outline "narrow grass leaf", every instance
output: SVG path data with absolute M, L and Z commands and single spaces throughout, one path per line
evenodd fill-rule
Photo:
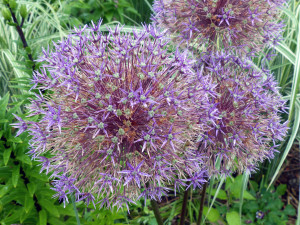
M 296 104 L 295 111 L 295 118 L 294 123 L 290 137 L 288 141 L 288 143 L 281 157 L 281 159 L 272 178 L 270 184 L 269 182 L 268 189 L 269 189 L 272 184 L 275 180 L 278 175 L 279 171 L 280 171 L 281 167 L 285 160 L 293 144 L 297 134 L 300 124 L 300 108 L 299 104 Z

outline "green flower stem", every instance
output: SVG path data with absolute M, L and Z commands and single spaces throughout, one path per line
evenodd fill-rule
M 79 218 L 78 213 L 75 202 L 75 196 L 72 196 L 72 202 L 75 214 L 76 217 L 77 225 L 80 225 L 80 221 Z
M 163 221 L 159 211 L 159 207 L 156 201 L 155 200 L 151 200 L 151 203 L 152 209 L 154 213 L 156 220 L 158 224 L 159 225 L 163 225 Z

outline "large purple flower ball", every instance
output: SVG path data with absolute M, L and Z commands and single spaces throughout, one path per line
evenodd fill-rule
M 67 39 L 55 45 L 54 52 L 44 51 L 44 56 L 40 59 L 44 64 L 40 72 L 36 72 L 34 78 L 34 87 L 46 92 L 32 99 L 30 107 L 31 115 L 40 115 L 42 119 L 38 122 L 23 122 L 19 117 L 20 123 L 17 127 L 28 130 L 32 138 L 31 144 L 33 157 L 42 161 L 43 168 L 55 178 L 53 188 L 61 200 L 68 201 L 68 196 L 75 195 L 77 201 L 85 199 L 106 207 L 127 205 L 143 197 L 159 200 L 171 188 L 179 189 L 189 184 L 195 188 L 201 186 L 206 175 L 203 165 L 203 156 L 197 152 L 197 145 L 193 140 L 195 136 L 208 130 L 207 120 L 214 121 L 208 117 L 209 98 L 214 95 L 213 86 L 205 77 L 199 82 L 195 82 L 196 74 L 192 68 L 193 62 L 186 53 L 169 51 L 165 33 L 159 33 L 154 26 L 145 26 L 140 31 L 136 30 L 131 33 L 125 33 L 119 25 L 114 29 L 108 28 L 107 34 L 100 32 L 100 24 L 75 30 Z M 44 156 L 47 151 L 51 156 Z

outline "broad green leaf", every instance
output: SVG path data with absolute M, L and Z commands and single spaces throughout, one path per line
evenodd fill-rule
M 244 191 L 243 198 L 244 199 L 251 200 L 255 200 L 257 199 L 248 192 L 249 191 Z
M 287 188 L 287 184 L 282 184 L 278 185 L 278 187 L 276 188 L 276 192 L 281 196 L 285 194 Z
M 226 219 L 228 223 L 228 225 L 241 225 L 239 213 L 235 211 L 230 212 L 226 213 Z
M 14 166 L 12 173 L 12 184 L 16 189 L 16 185 L 17 186 L 20 174 L 20 165 L 16 165 L 18 166 Z
M 7 141 L 7 142 L 18 143 L 23 143 L 22 139 L 19 137 L 12 137 L 14 136 L 10 137 Z
M 223 200 L 227 200 L 227 195 L 225 191 L 221 189 L 221 191 L 220 189 L 217 195 L 217 198 Z M 215 196 L 217 191 L 217 189 L 214 189 L 210 190 L 212 196 Z M 208 193 L 209 193 L 209 190 L 205 191 Z
M 58 218 L 52 217 L 50 217 L 48 221 L 48 223 L 50 223 L 52 225 L 65 225 L 67 224 Z M 75 222 L 74 225 L 76 224 Z
M 71 216 L 75 217 L 75 214 L 72 204 L 68 204 L 68 205 L 65 206 L 67 207 L 60 206 L 60 208 L 58 209 L 60 213 L 60 214 L 64 215 Z M 145 208 L 147 208 L 146 206 Z
M 3 224 L 19 224 L 20 220 L 20 217 L 23 212 L 23 208 L 19 208 L 18 210 L 14 210 L 14 211 L 7 215 L 6 215 L 5 219 L 0 222 L 4 221 L 3 222 Z
M 47 214 L 45 210 L 43 208 L 39 213 L 39 225 L 47 225 Z
M 58 216 L 60 215 L 56 207 L 52 202 L 47 199 L 42 199 L 38 201 L 40 205 L 44 208 L 52 215 L 56 217 L 60 217 Z
M 28 165 L 32 166 L 32 161 L 28 155 L 23 154 L 21 155 L 16 157 L 16 159 L 17 159 L 22 162 Z
M 10 148 L 6 149 L 5 148 L 3 155 L 3 161 L 5 166 L 6 166 L 9 160 L 11 153 L 12 149 Z
M 288 215 L 293 216 L 297 213 L 296 212 L 295 208 L 291 205 L 287 205 L 284 209 L 284 213 Z
M 20 223 L 23 224 L 23 223 L 27 218 L 30 214 L 28 212 L 27 213 L 25 208 L 24 207 L 23 210 L 20 216 Z
M 34 206 L 34 202 L 32 196 L 31 197 L 28 193 L 26 196 L 25 194 L 25 201 L 24 208 L 26 213 L 29 213 L 30 211 L 33 207 Z
M 35 183 L 31 182 L 27 184 L 27 188 L 30 196 L 33 197 L 34 194 L 36 190 L 37 185 Z
M 241 174 L 234 179 L 234 181 L 230 187 L 230 192 L 235 198 L 239 199 L 241 196 L 242 189 L 244 184 L 243 180 L 243 176 Z M 243 199 L 251 200 L 255 200 L 255 199 L 249 192 L 245 191 L 244 191 L 243 195 Z
M 10 183 L 8 183 L 1 188 L 0 189 L 0 198 L 1 198 L 5 195 L 6 195 L 7 192 L 11 190 L 12 186 Z
M 203 213 L 207 218 L 210 222 L 215 222 L 219 220 L 220 216 L 220 214 L 218 210 L 214 208 L 211 208 L 209 211 L 209 208 L 205 206 L 203 209 Z

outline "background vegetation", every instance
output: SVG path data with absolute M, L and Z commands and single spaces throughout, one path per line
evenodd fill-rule
M 27 153 L 29 149 L 29 137 L 25 134 L 15 138 L 16 130 L 9 125 L 15 121 L 13 113 L 26 117 L 26 111 L 25 107 L 33 93 L 29 91 L 33 67 L 38 68 L 39 64 L 31 60 L 37 59 L 42 51 L 42 47 L 51 48 L 52 42 L 62 39 L 67 36 L 70 28 L 103 18 L 105 24 L 124 23 L 128 26 L 140 26 L 141 22 L 149 23 L 150 19 L 152 1 L 142 0 L 69 0 L 64 1 L 54 0 L 26 0 L 10 1 L 4 0 L 1 4 L 2 14 L 0 18 L 0 194 L 0 224 L 7 224 L 104 224 L 157 224 L 149 203 L 144 205 L 143 201 L 136 205 L 132 205 L 129 213 L 122 211 L 88 208 L 82 203 L 71 202 L 65 207 L 56 199 L 52 197 L 54 193 L 51 189 L 51 179 L 40 171 L 39 162 L 31 161 Z M 272 71 L 281 88 L 281 93 L 287 101 L 287 112 L 282 115 L 283 120 L 289 119 L 290 131 L 284 142 L 280 143 L 279 152 L 271 162 L 266 162 L 260 166 L 260 170 L 255 174 L 233 174 L 231 178 L 213 177 L 208 185 L 204 211 L 205 219 L 202 223 L 235 225 L 242 224 L 300 224 L 299 213 L 299 174 L 300 134 L 299 130 L 300 120 L 300 96 L 299 92 L 300 82 L 300 2 L 295 0 L 289 0 L 287 9 L 282 9 L 282 19 L 287 23 L 282 42 L 272 50 L 266 50 L 264 54 L 274 50 L 276 55 L 273 59 L 267 62 L 263 61 L 261 55 L 253 60 L 259 68 L 263 65 Z M 176 224 L 179 218 L 182 200 L 181 195 L 163 199 L 159 206 L 166 224 Z M 187 224 L 196 223 L 200 202 L 200 193 L 191 191 L 188 203 Z M 28 46 L 24 46 L 20 34 L 17 30 L 19 25 Z M 8 9 L 9 5 L 16 17 L 17 22 L 12 19 Z

